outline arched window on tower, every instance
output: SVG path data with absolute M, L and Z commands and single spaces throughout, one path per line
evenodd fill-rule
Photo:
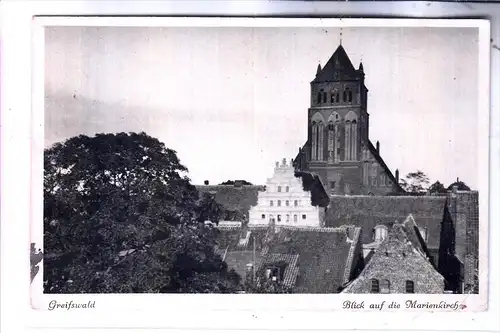
M 327 103 L 327 93 L 325 92 L 323 92 L 323 103 Z
M 352 102 L 352 91 L 348 88 L 346 88 L 347 94 L 347 100 L 348 102 Z
M 343 102 L 346 102 L 347 100 L 347 93 L 344 89 L 343 94 Z
M 330 163 L 334 163 L 335 159 L 335 149 L 334 151 L 335 145 L 334 146 L 335 141 L 335 130 L 334 132 L 335 127 L 333 123 L 334 122 L 329 122 L 328 125 L 328 162 Z
M 311 147 L 312 151 L 311 152 L 311 160 L 323 160 L 323 142 L 324 134 L 323 136 L 324 128 L 324 123 L 323 116 L 319 112 L 314 114 L 311 120 L 312 122 L 312 132 L 311 138 L 312 142 Z
M 317 104 L 321 104 L 322 98 L 322 93 L 320 92 L 318 92 L 317 99 Z
M 319 124 L 318 122 L 318 152 L 317 154 L 318 158 L 316 158 L 320 161 L 324 160 L 323 156 L 324 148 L 324 125 L 321 121 Z
M 346 120 L 345 125 L 345 155 L 344 160 L 348 161 L 351 160 L 350 152 L 351 152 L 350 146 L 351 144 L 351 122 L 350 120 Z
M 357 124 L 357 115 L 351 110 L 346 116 L 345 121 L 346 119 L 345 126 L 345 160 L 357 160 L 358 156 L 357 151 L 358 153 Z

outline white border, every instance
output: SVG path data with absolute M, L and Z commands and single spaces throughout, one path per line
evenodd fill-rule
M 394 316 L 388 313 L 364 313 L 361 322 L 355 313 L 340 313 L 342 320 L 328 310 L 303 313 L 283 312 L 278 313 L 267 311 L 263 307 L 249 312 L 231 312 L 229 320 L 227 312 L 222 313 L 222 317 L 209 311 L 205 312 L 200 312 L 193 310 L 196 314 L 189 313 L 187 322 L 185 316 L 171 316 L 174 312 L 169 311 L 163 302 L 159 311 L 140 313 L 142 324 L 155 327 L 165 326 L 176 327 L 185 327 L 188 322 L 192 328 L 227 327 L 294 329 L 303 328 L 307 329 L 318 328 L 346 329 L 359 328 L 386 329 L 406 326 L 411 323 L 412 329 L 446 329 L 452 325 L 458 329 L 472 329 L 477 328 L 474 323 L 481 322 L 486 323 L 490 329 L 495 327 L 492 322 L 487 320 L 490 316 L 486 312 L 477 314 L 463 313 L 459 315 L 451 313 L 439 315 L 443 321 L 428 320 L 433 317 L 428 313 L 398 314 Z M 26 84 L 29 80 L 29 70 L 13 72 L 8 70 L 5 64 L 7 58 L 10 64 L 18 63 L 17 69 L 22 66 L 26 66 L 26 55 L 18 53 L 7 53 L 2 58 L 2 75 L 9 78 L 11 82 L 17 82 L 10 87 L 2 86 L 2 127 L 9 130 L 2 130 L 2 231 L 5 231 L 5 220 L 18 221 L 28 216 L 26 209 L 15 205 L 26 201 L 22 199 L 29 188 L 29 179 L 18 177 L 6 178 L 6 174 L 19 174 L 29 168 L 29 157 L 21 152 L 29 151 L 31 128 L 26 132 L 26 126 L 16 124 L 14 116 L 3 112 L 12 108 L 22 114 L 22 118 L 26 119 L 26 110 L 29 110 L 29 97 L 26 93 Z M 117 313 L 85 313 L 81 312 L 55 313 L 39 312 L 33 311 L 23 312 L 30 320 L 34 326 L 56 326 L 50 321 L 58 321 L 57 326 L 94 326 L 113 326 L 118 323 L 122 326 L 141 326 L 132 312 L 119 311 L 115 308 Z M 14 283 L 5 290 L 5 283 L 4 265 L 7 261 L 8 267 L 15 267 L 16 261 L 23 262 L 22 255 L 26 254 L 19 250 L 19 255 L 2 256 L 2 297 L 6 290 L 9 295 L 9 303 L 5 303 L 5 298 L 2 298 L 2 312 L 5 307 L 12 308 L 16 306 L 26 307 L 24 296 L 29 294 L 22 289 L 13 288 Z M 17 231 L 18 238 L 7 239 L 2 232 L 2 249 L 11 249 L 24 247 L 15 246 L 15 242 L 27 238 Z M 493 148 L 498 149 L 498 129 L 493 127 L 492 136 L 492 143 L 497 144 Z M 485 88 L 482 103 L 488 105 L 488 94 Z M 492 153 L 492 165 L 496 166 L 498 158 Z M 490 180 L 491 185 L 498 179 L 498 174 L 494 174 Z M 498 199 L 498 188 L 494 187 L 492 194 Z M 490 279 L 494 273 L 493 278 L 498 277 L 498 270 L 490 272 Z M 498 118 L 498 109 L 492 115 L 492 121 Z M 498 301 L 493 309 L 490 303 L 490 311 L 498 310 Z M 486 171 L 481 179 L 487 184 Z M 490 207 L 494 212 L 498 217 L 498 208 Z M 98 317 L 90 323 L 88 319 L 94 315 Z M 14 24 L 15 16 L 6 20 Z M 12 157 L 11 162 L 6 162 L 5 156 Z M 498 231 L 498 225 L 492 225 L 492 229 Z M 498 291 L 496 284 L 490 292 Z M 487 119 L 482 118 L 481 124 L 487 123 Z M 126 295 L 126 299 L 132 299 L 133 295 Z M 102 8 L 108 8 L 109 4 L 103 4 Z M 210 305 L 210 301 L 205 297 L 206 304 Z M 485 197 L 484 192 L 480 192 L 481 198 Z M 8 98 L 5 103 L 5 96 L 16 96 Z M 142 11 L 147 10 L 146 6 L 141 8 Z M 5 193 L 10 193 L 6 200 Z M 484 211 L 483 204 L 479 210 Z M 83 7 L 79 4 L 81 13 Z M 168 313 L 170 318 L 164 318 Z M 355 4 L 365 6 L 367 4 Z M 14 282 L 11 278 L 8 282 Z M 253 320 L 257 316 L 259 320 Z M 412 320 L 418 317 L 418 321 Z M 185 302 L 189 305 L 187 298 Z

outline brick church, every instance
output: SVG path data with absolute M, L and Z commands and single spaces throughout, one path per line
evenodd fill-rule
M 384 195 L 404 192 L 399 185 L 399 175 L 397 169 L 394 175 L 381 157 L 379 142 L 374 147 L 369 138 L 369 114 L 367 110 L 367 102 L 368 90 L 365 84 L 365 75 L 362 62 L 356 70 L 341 44 L 324 66 L 318 65 L 316 75 L 311 84 L 311 96 L 307 119 L 308 127 L 308 135 L 306 143 L 300 149 L 294 163 L 296 169 L 313 173 L 319 176 L 326 190 L 331 194 L 349 194 Z
M 362 64 L 356 70 L 341 44 L 324 67 L 319 66 L 315 77 L 311 84 L 311 106 L 308 111 L 308 138 L 291 166 L 285 162 L 276 165 L 275 174 L 265 186 L 246 184 L 242 181 L 226 184 L 196 186 L 201 193 L 209 193 L 224 209 L 224 215 L 219 222 L 216 250 L 224 261 L 242 277 L 256 285 L 264 281 L 278 282 L 295 293 L 479 293 L 479 193 L 466 187 L 461 189 L 459 182 L 450 185 L 447 193 L 415 196 L 405 192 L 399 185 L 398 170 L 392 173 L 381 157 L 379 143 L 373 145 L 369 138 L 369 115 L 367 111 L 367 89 L 364 83 L 365 76 Z M 311 206 L 324 210 L 322 218 L 309 223 L 301 217 L 312 212 L 300 211 Z M 310 205 L 303 206 L 299 203 L 310 197 Z M 276 220 L 268 217 L 277 216 Z

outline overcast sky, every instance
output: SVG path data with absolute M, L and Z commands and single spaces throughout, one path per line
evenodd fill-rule
M 79 134 L 91 135 L 104 132 L 145 132 L 157 138 L 176 151 L 194 183 L 199 184 L 206 180 L 216 184 L 229 179 L 243 179 L 262 185 L 273 172 L 274 162 L 284 157 L 293 158 L 307 137 L 307 111 L 310 100 L 309 83 L 314 77 L 318 63 L 325 64 L 339 44 L 339 29 L 305 28 L 134 28 L 56 27 L 46 29 L 46 69 L 45 146 Z M 476 156 L 478 97 L 478 29 L 435 28 L 344 28 L 342 44 L 356 68 L 363 61 L 369 95 L 370 139 L 381 143 L 381 155 L 392 170 L 399 168 L 401 175 L 419 169 L 428 174 L 432 181 L 439 180 L 447 185 L 459 177 L 473 188 L 477 188 L 477 160 Z

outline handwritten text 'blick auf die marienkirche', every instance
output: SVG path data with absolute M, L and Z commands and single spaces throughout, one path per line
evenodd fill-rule
M 463 304 L 462 304 L 457 301 L 453 303 L 449 303 L 444 301 L 436 302 L 419 302 L 415 300 L 408 300 L 403 303 L 393 301 L 389 302 L 384 301 L 373 303 L 365 303 L 365 301 L 358 302 L 356 301 L 349 301 L 347 300 L 343 302 L 342 309 L 360 310 L 367 309 L 371 310 L 396 309 L 417 309 L 448 310 L 462 310 L 467 307 Z

